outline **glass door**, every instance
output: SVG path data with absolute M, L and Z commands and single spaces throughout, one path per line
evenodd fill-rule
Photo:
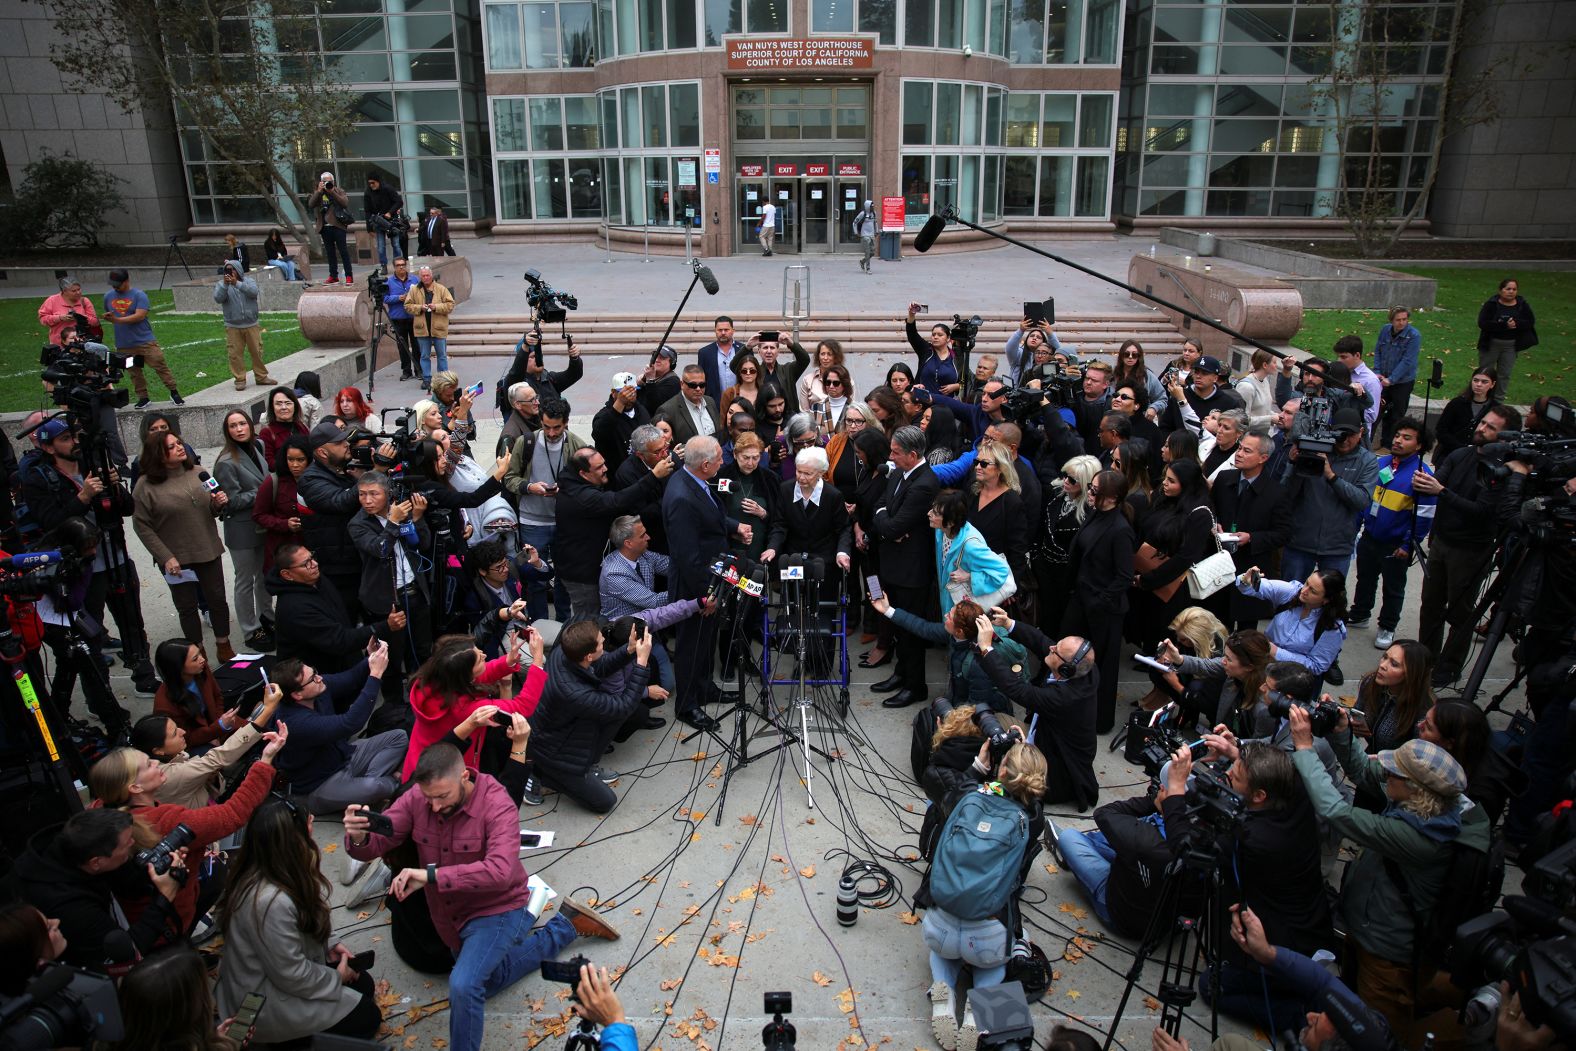
M 762 210 L 767 198 L 767 185 L 763 180 L 740 177 L 737 184 L 739 228 L 739 233 L 735 249 L 739 252 L 758 248 L 758 230 Z
M 798 197 L 800 181 L 796 178 L 775 178 L 770 182 L 771 198 L 777 209 L 776 221 L 777 233 L 775 250 L 792 253 L 803 251 L 800 203 Z
M 865 181 L 861 178 L 857 179 L 841 178 L 835 184 L 837 220 L 837 250 L 856 251 L 861 250 L 861 239 L 853 227 L 853 220 L 863 208 L 865 197 Z
M 804 252 L 833 252 L 837 243 L 837 211 L 831 181 L 823 179 L 807 179 L 802 182 L 803 202 L 802 208 Z

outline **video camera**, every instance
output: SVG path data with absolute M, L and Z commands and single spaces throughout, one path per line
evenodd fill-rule
M 0 1050 L 21 1051 L 71 1046 L 96 1046 L 98 1042 L 115 1042 L 124 1038 L 124 1027 L 115 984 L 110 978 L 61 964 L 51 964 L 32 980 L 22 995 L 0 1002 Z
M 47 594 L 55 594 L 63 600 L 65 595 L 58 593 L 80 578 L 80 558 L 69 549 L 29 552 L 0 560 L 0 596 L 21 599 L 25 601 L 35 600 Z
M 1498 440 L 1479 447 L 1478 454 L 1484 470 L 1491 479 L 1507 478 L 1512 470 L 1506 465 L 1511 461 L 1521 462 L 1528 467 L 1527 483 L 1529 494 L 1551 493 L 1560 488 L 1566 480 L 1576 474 L 1576 422 L 1564 407 L 1551 402 L 1548 407 L 1548 419 L 1559 428 L 1555 435 L 1524 431 L 1507 431 L 1499 433 Z
M 1296 471 L 1311 476 L 1323 475 L 1325 460 L 1334 449 L 1341 435 L 1332 428 L 1332 401 L 1326 396 L 1310 395 L 1302 399 L 1298 414 L 1302 422 L 1293 424 L 1294 439 L 1298 449 L 1298 458 L 1293 462 Z
M 959 314 L 953 314 L 953 324 L 949 328 L 949 334 L 955 350 L 965 354 L 973 348 L 983 321 L 980 315 L 976 314 L 966 319 Z
M 53 402 L 88 417 L 94 417 L 102 407 L 121 408 L 129 404 L 129 391 L 117 387 L 127 368 L 142 367 L 143 356 L 117 353 L 102 343 L 68 341 L 63 344 L 45 344 L 40 353 L 41 379 L 52 386 Z
M 385 309 L 384 299 L 388 292 L 388 280 L 381 266 L 373 269 L 366 279 L 366 286 L 369 299 L 374 311 Z
M 540 322 L 552 324 L 566 321 L 568 311 L 578 309 L 578 300 L 574 295 L 554 289 L 544 281 L 538 270 L 529 269 L 524 272 L 523 278 L 527 284 L 526 298 Z
M 410 219 L 401 209 L 394 212 L 392 217 L 386 216 L 381 213 L 373 213 L 368 216 L 368 225 L 374 232 L 381 233 L 387 236 L 402 236 L 409 233 L 410 225 Z

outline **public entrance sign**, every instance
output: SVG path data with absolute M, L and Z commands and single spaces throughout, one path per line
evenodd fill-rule
M 837 175 L 840 177 L 863 177 L 862 164 L 856 163 L 839 163 L 837 167 Z
M 753 38 L 734 38 L 725 40 L 729 70 L 791 69 L 868 69 L 873 67 L 874 39 L 853 37 L 843 38 L 819 37 L 812 39 Z
M 905 199 L 901 196 L 882 196 L 881 201 L 881 220 L 883 232 L 902 232 L 905 228 Z

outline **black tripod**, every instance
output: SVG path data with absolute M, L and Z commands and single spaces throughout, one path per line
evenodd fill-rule
M 192 271 L 184 255 L 177 236 L 170 236 L 163 268 L 159 285 L 159 289 L 164 289 L 165 279 L 173 259 L 178 258 L 186 274 L 188 281 L 193 279 Z
M 1174 1037 L 1178 1036 L 1185 1009 L 1194 1002 L 1201 959 L 1208 964 L 1212 989 L 1219 989 L 1221 933 L 1219 929 L 1219 857 L 1206 844 L 1203 848 L 1196 842 L 1189 842 L 1163 878 L 1155 910 L 1127 975 L 1125 989 L 1111 1022 L 1104 1048 L 1109 1051 L 1127 1004 L 1140 979 L 1147 959 L 1163 949 L 1161 974 L 1157 997 L 1161 1004 L 1161 1026 Z M 1218 1013 L 1212 1000 L 1210 1016 L 1210 1040 L 1218 1037 Z M 1183 896 L 1190 891 L 1195 896 L 1192 902 Z
M 372 313 L 372 331 L 368 351 L 368 365 L 367 386 L 369 401 L 375 389 L 375 380 L 378 350 L 388 331 L 387 307 L 380 295 L 373 294 L 371 290 L 378 287 L 387 288 L 386 283 L 377 279 L 382 277 L 381 268 L 375 268 L 367 283 L 369 291 L 368 297 Z M 396 335 L 397 344 L 400 338 Z
M 1460 701 L 1474 704 L 1495 652 L 1515 617 L 1517 629 L 1524 623 L 1525 608 L 1532 600 L 1543 577 L 1543 552 L 1536 547 L 1538 542 L 1530 536 L 1522 535 L 1515 550 L 1473 611 L 1470 624 L 1477 625 L 1485 614 L 1492 612 L 1478 655 L 1460 693 Z M 1526 673 L 1519 666 L 1511 683 L 1488 707 L 1487 711 L 1494 711 Z

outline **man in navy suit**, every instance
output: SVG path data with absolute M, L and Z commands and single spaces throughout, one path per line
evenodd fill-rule
M 733 375 L 729 366 L 732 357 L 742 349 L 734 340 L 734 323 L 732 318 L 725 315 L 716 318 L 714 322 L 715 341 L 700 348 L 698 362 L 704 371 L 706 383 L 705 393 L 716 403 L 720 403 L 722 391 L 733 382 Z
M 669 569 L 669 597 L 674 600 L 703 598 L 708 592 L 711 563 L 728 551 L 730 534 L 747 543 L 752 539 L 752 527 L 728 518 L 710 483 L 722 465 L 721 445 L 712 437 L 695 437 L 686 444 L 683 469 L 675 473 L 662 499 L 663 519 L 670 536 L 685 536 L 686 543 L 673 545 Z M 675 713 L 680 720 L 697 729 L 714 730 L 720 724 L 699 707 L 720 700 L 720 693 L 712 679 L 711 671 L 718 630 L 716 617 L 708 615 L 681 620 L 677 629 Z
M 936 580 L 934 532 L 929 523 L 929 511 L 942 486 L 925 460 L 926 438 L 924 430 L 911 425 L 898 428 L 892 436 L 889 453 L 894 467 L 873 519 L 873 530 L 880 540 L 880 583 L 893 605 L 929 620 L 929 594 Z M 923 639 L 899 627 L 896 631 L 896 667 L 891 677 L 872 686 L 873 692 L 891 694 L 883 702 L 883 707 L 898 708 L 930 699 L 926 684 L 926 645 Z

